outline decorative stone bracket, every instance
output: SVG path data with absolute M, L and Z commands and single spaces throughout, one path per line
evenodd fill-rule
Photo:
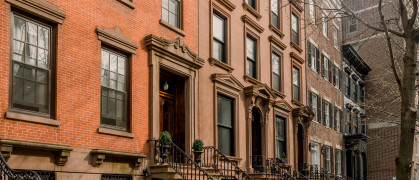
M 244 92 L 246 97 L 246 103 L 248 113 L 247 114 L 247 118 L 250 122 L 252 119 L 252 110 L 255 106 L 256 107 L 261 111 L 261 125 L 265 127 L 268 123 L 270 118 L 269 114 L 272 106 L 274 103 L 277 96 L 273 93 L 271 89 L 265 84 L 258 84 L 256 85 L 255 85 L 244 88 Z
M 123 152 L 107 150 L 97 149 L 93 149 L 91 152 L 92 157 L 93 161 L 93 165 L 96 167 L 98 167 L 102 164 L 106 157 L 107 156 L 111 156 L 122 157 L 132 159 L 134 160 L 132 162 L 134 169 L 138 169 L 146 156 L 146 155 L 139 153 L 135 153 Z
M 36 142 L 32 142 L 16 140 L 4 139 L 0 139 L 0 149 L 2 154 L 7 161 L 10 157 L 13 150 L 13 147 L 21 147 L 33 149 L 38 149 L 55 152 L 56 158 L 56 165 L 60 166 L 64 166 L 68 160 L 70 153 L 70 152 L 74 149 L 69 146 L 60 145 L 43 143 Z

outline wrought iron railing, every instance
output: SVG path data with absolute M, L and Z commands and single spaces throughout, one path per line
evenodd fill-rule
M 220 179 L 227 179 L 244 180 L 242 179 L 249 180 L 254 180 L 234 162 L 232 161 L 226 156 L 216 148 L 212 146 L 208 146 L 210 147 L 204 147 L 202 157 L 202 161 L 201 166 L 206 167 L 214 168 L 215 172 L 219 174 L 222 178 Z
M 14 179 L 21 180 L 41 180 L 41 178 L 36 172 L 29 170 L 14 170 L 10 167 L 9 166 L 3 156 L 1 152 L 0 155 L 0 179 L 3 180 L 16 180 Z
M 192 179 L 196 180 L 213 180 L 213 178 L 199 165 L 188 155 L 180 148 L 172 142 L 168 145 L 161 144 L 159 140 L 150 140 L 154 142 L 154 150 L 155 154 L 154 161 L 157 164 L 167 164 L 171 166 L 182 178 L 186 180 Z
M 261 171 L 261 169 L 257 170 L 257 167 L 264 167 L 262 168 L 266 176 L 272 179 L 299 180 L 309 180 L 309 178 L 298 171 L 292 168 L 292 166 L 287 164 L 287 163 L 278 158 L 268 158 L 262 155 L 257 155 L 259 156 L 252 156 L 252 165 L 256 171 L 262 172 Z

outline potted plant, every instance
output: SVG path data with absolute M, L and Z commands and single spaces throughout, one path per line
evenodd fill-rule
M 287 164 L 287 157 L 284 151 L 281 158 L 284 164 Z
M 196 139 L 193 144 L 192 149 L 193 149 L 194 157 L 195 162 L 199 164 L 201 161 L 201 156 L 203 152 L 203 144 L 202 140 Z
M 169 149 L 172 139 L 170 133 L 166 131 L 162 131 L 164 132 L 161 132 L 159 139 L 160 156 L 162 159 L 164 163 L 167 158 L 169 153 Z
M 301 173 L 305 176 L 308 176 L 309 174 L 308 166 L 305 162 L 302 167 Z

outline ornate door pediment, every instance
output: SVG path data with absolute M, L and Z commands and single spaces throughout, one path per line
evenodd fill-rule
M 252 118 L 252 110 L 255 106 L 259 110 L 262 116 L 261 119 L 262 126 L 265 126 L 269 121 L 269 115 L 271 108 L 274 103 L 277 96 L 276 96 L 266 84 L 258 84 L 244 88 L 244 92 L 246 97 L 246 102 L 248 114 L 247 115 L 249 122 L 251 122 Z

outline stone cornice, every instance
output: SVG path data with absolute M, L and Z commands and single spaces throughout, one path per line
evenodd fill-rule
M 182 37 L 180 37 L 174 40 L 169 40 L 150 34 L 144 38 L 145 44 L 149 50 L 154 50 L 166 55 L 170 56 L 194 68 L 199 69 L 204 65 L 204 60 L 197 55 L 197 54 L 193 52 L 185 45 Z
M 271 35 L 271 36 L 268 37 L 270 41 L 271 42 L 275 44 L 283 50 L 284 50 L 288 47 L 278 39 L 275 37 Z
M 96 27 L 96 32 L 98 36 L 98 39 L 107 44 L 114 47 L 126 52 L 128 52 L 132 54 L 136 54 L 136 50 L 138 49 L 138 46 L 125 36 L 122 33 L 118 27 L 117 27 L 113 29 L 109 29 Z
M 233 75 L 229 74 L 220 74 L 216 73 L 211 75 L 211 78 L 214 83 L 218 83 L 231 88 L 237 91 L 237 92 L 241 91 L 244 87 Z
M 293 52 L 291 52 L 290 55 L 291 58 L 297 60 L 297 63 L 298 61 L 301 65 L 302 64 L 306 61 L 297 54 Z
M 247 24 L 248 24 L 260 33 L 262 33 L 264 30 L 265 29 L 256 22 L 246 15 L 243 15 L 241 18 L 244 23 Z
M 63 23 L 63 20 L 66 16 L 66 14 L 55 6 L 51 4 L 45 0 L 4 0 L 9 3 L 14 7 L 30 13 L 50 21 L 61 24 Z
M 236 6 L 228 0 L 217 0 L 218 2 L 229 10 L 232 11 L 236 8 Z

